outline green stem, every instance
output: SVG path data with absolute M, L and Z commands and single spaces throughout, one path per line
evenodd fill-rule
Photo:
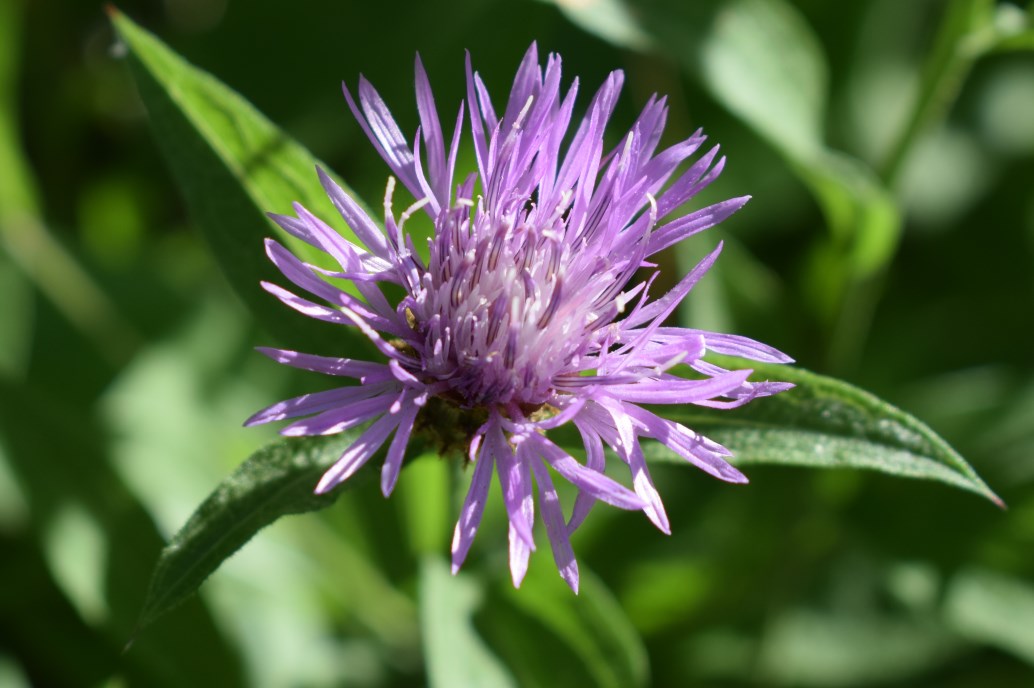
M 985 32 L 992 29 L 994 6 L 993 0 L 954 0 L 948 7 L 937 33 L 933 47 L 923 68 L 919 95 L 907 124 L 892 147 L 880 174 L 889 188 L 894 189 L 899 184 L 902 171 L 910 153 L 919 137 L 932 126 L 944 119 L 955 100 L 972 66 L 985 50 L 987 42 L 979 40 Z
M 37 187 L 31 167 L 22 150 L 17 113 L 16 75 L 20 50 L 19 37 L 21 2 L 0 2 L 0 180 L 0 249 L 9 255 L 14 263 L 74 326 L 93 342 L 108 361 L 116 365 L 128 359 L 141 342 L 141 338 L 130 323 L 121 316 L 115 305 L 68 251 L 52 236 L 42 218 Z

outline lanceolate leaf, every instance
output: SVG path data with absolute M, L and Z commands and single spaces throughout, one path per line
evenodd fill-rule
M 304 148 L 257 111 L 249 102 L 208 74 L 189 64 L 150 34 L 113 9 L 112 21 L 128 49 L 130 65 L 158 142 L 184 194 L 194 219 L 203 231 L 224 273 L 259 322 L 286 344 L 303 350 L 341 353 L 341 339 L 348 338 L 350 347 L 366 346 L 363 338 L 353 336 L 350 329 L 332 326 L 288 313 L 281 304 L 259 287 L 261 279 L 279 281 L 279 276 L 265 256 L 263 238 L 275 237 L 303 259 L 320 265 L 326 257 L 282 230 L 265 216 L 267 212 L 290 214 L 295 200 L 324 218 L 337 217 L 322 191 L 315 170 L 318 161 Z M 336 227 L 349 237 L 348 229 L 340 221 Z
M 1002 502 L 959 454 L 934 432 L 919 420 L 866 392 L 843 382 L 793 367 L 756 364 L 753 378 L 793 382 L 797 387 L 773 397 L 758 399 L 736 410 L 714 410 L 688 406 L 664 414 L 723 444 L 734 452 L 737 464 L 769 464 L 833 468 L 837 467 L 871 469 L 898 476 L 940 481 L 980 494 L 1001 506 Z M 648 458 L 682 461 L 658 442 L 645 442 L 643 446 Z
M 155 569 L 139 623 L 141 629 L 192 595 L 210 574 L 260 530 L 282 516 L 321 509 L 332 504 L 344 490 L 354 486 L 365 470 L 341 487 L 325 495 L 314 495 L 314 487 L 322 474 L 357 436 L 355 431 L 334 436 L 281 441 L 263 448 L 251 456 L 216 488 L 163 550 Z

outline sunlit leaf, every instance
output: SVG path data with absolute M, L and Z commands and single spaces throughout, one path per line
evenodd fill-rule
M 714 97 L 783 153 L 796 160 L 808 158 L 821 148 L 827 99 L 827 67 L 819 42 L 798 11 L 784 0 L 734 0 L 720 4 L 679 2 L 675 0 L 657 0 L 645 3 L 594 0 L 587 3 L 553 0 L 570 19 L 587 31 L 624 47 L 656 50 L 679 61 L 691 76 L 701 80 Z M 619 32 L 611 28 L 619 19 L 628 26 Z
M 216 488 L 163 550 L 155 569 L 139 624 L 142 629 L 192 595 L 210 574 L 260 530 L 282 516 L 323 509 L 334 502 L 343 492 L 356 484 L 356 476 L 342 487 L 323 495 L 314 495 L 314 487 L 322 474 L 356 437 L 355 433 L 343 433 L 335 436 L 281 441 L 263 448 L 251 456 Z
M 515 681 L 498 658 L 493 655 L 475 630 L 472 617 L 480 605 L 483 591 L 475 580 L 463 574 L 452 576 L 444 562 L 429 555 L 423 560 L 420 571 L 420 611 L 422 634 L 426 656 L 429 685 L 433 687 L 450 688 L 454 686 L 490 686 L 504 688 L 517 685 Z
M 195 221 L 200 225 L 228 279 L 261 324 L 289 344 L 312 351 L 341 350 L 342 339 L 352 347 L 366 345 L 347 328 L 336 328 L 292 314 L 259 286 L 261 279 L 279 281 L 279 275 L 265 256 L 263 238 L 274 236 L 305 260 L 326 266 L 326 256 L 284 232 L 266 217 L 266 212 L 292 213 L 292 203 L 298 201 L 320 216 L 330 218 L 337 216 L 322 191 L 315 170 L 318 162 L 307 150 L 274 125 L 242 97 L 206 73 L 194 67 L 125 16 L 113 10 L 112 19 L 129 52 L 129 62 L 157 140 L 185 196 Z M 342 222 L 337 228 L 347 234 Z
M 831 686 L 863 686 L 905 679 L 942 664 L 958 649 L 960 643 L 946 631 L 934 625 L 910 619 L 871 614 L 853 615 L 826 613 L 803 609 L 793 609 L 785 612 L 772 622 L 766 632 L 760 659 L 760 673 L 776 685 L 814 686 L 824 688 Z
M 712 94 L 729 109 L 743 119 L 778 148 L 799 159 L 808 156 L 821 145 L 827 95 L 827 68 L 818 40 L 796 10 L 790 4 L 775 0 L 737 0 L 726 4 L 716 13 L 714 24 L 705 41 L 701 53 L 704 80 Z
M 1026 10 L 1022 9 L 1014 4 L 1001 3 L 993 6 L 993 19 L 990 23 L 994 28 L 994 38 L 992 49 L 1003 51 L 1029 51 L 1034 50 L 1034 6 L 1029 3 Z
M 1031 583 L 988 570 L 975 569 L 960 572 L 953 578 L 948 590 L 945 603 L 946 616 L 950 625 L 964 636 L 974 641 L 986 643 L 1006 651 L 1034 665 L 1034 626 L 1031 622 L 1034 617 L 1034 587 Z
M 131 635 L 144 599 L 150 565 L 162 547 L 161 538 L 146 509 L 110 467 L 104 435 L 91 411 L 68 403 L 67 396 L 46 394 L 42 389 L 0 378 L 0 444 L 31 517 L 24 542 L 35 541 L 31 549 L 11 551 L 4 540 L 5 594 L 0 596 L 3 617 L 19 628 L 32 629 L 42 617 L 54 626 L 45 632 L 21 637 L 61 660 L 81 664 L 83 677 L 106 665 L 108 677 L 117 663 L 126 680 L 141 685 L 171 686 L 199 672 L 226 686 L 244 685 L 237 654 L 202 604 L 186 604 L 178 615 L 137 642 L 132 653 L 118 659 L 117 652 Z M 90 633 L 84 639 L 75 628 L 81 625 Z M 19 566 L 7 566 L 12 556 Z
M 793 382 L 797 387 L 773 397 L 756 400 L 738 409 L 716 410 L 686 406 L 663 410 L 665 415 L 721 443 L 733 451 L 738 464 L 762 464 L 832 468 L 857 468 L 875 470 L 892 475 L 944 482 L 981 495 L 1000 505 L 1001 501 L 960 455 L 926 425 L 899 409 L 852 385 L 798 368 L 756 364 L 753 378 Z M 682 461 L 658 442 L 646 442 L 643 447 L 649 458 Z
M 632 8 L 620 0 L 552 0 L 564 14 L 587 31 L 604 39 L 612 44 L 635 49 L 647 49 L 652 45 L 652 39 L 639 24 Z

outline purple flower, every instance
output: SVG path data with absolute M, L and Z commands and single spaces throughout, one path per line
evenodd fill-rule
M 362 245 L 351 242 L 297 203 L 295 216 L 271 216 L 288 232 L 332 256 L 341 268 L 333 273 L 302 262 L 276 241 L 267 240 L 267 254 L 289 281 L 330 305 L 316 303 L 268 282 L 262 286 L 287 305 L 309 316 L 359 329 L 388 360 L 384 363 L 266 349 L 262 353 L 289 366 L 355 379 L 361 383 L 282 401 L 254 415 L 247 425 L 300 417 L 281 431 L 285 436 L 326 435 L 370 423 L 315 487 L 323 494 L 349 478 L 387 443 L 380 484 L 386 497 L 393 490 L 411 434 L 423 431 L 446 447 L 463 447 L 475 469 L 451 544 L 454 573 L 465 560 L 481 519 L 493 473 L 498 475 L 509 520 L 510 567 L 515 586 L 522 581 L 534 543 L 534 490 L 560 575 L 577 592 L 578 570 L 569 539 L 597 499 L 623 509 L 640 510 L 665 534 L 670 526 L 640 447 L 640 438 L 652 438 L 712 476 L 731 482 L 747 482 L 722 446 L 640 405 L 685 404 L 728 409 L 789 388 L 785 383 L 747 381 L 750 370 L 728 371 L 701 359 L 707 350 L 767 362 L 790 362 L 783 353 L 745 337 L 662 325 L 717 258 L 721 244 L 660 299 L 648 298 L 653 278 L 634 283 L 633 276 L 654 254 L 723 220 L 741 207 L 749 197 L 729 199 L 681 217 L 671 214 L 718 176 L 725 162 L 713 147 L 669 183 L 679 166 L 696 153 L 706 138 L 700 133 L 657 153 L 667 111 L 664 98 L 651 97 L 631 129 L 612 150 L 604 150 L 604 130 L 623 82 L 621 71 L 611 73 L 570 135 L 578 82 L 561 92 L 561 58 L 551 53 L 542 69 L 534 43 L 523 58 L 501 118 L 467 56 L 467 105 L 477 168 L 453 187 L 464 114 L 462 103 L 447 147 L 425 70 L 416 58 L 416 96 L 420 126 L 410 146 L 371 83 L 360 77 L 357 101 L 345 87 L 345 98 L 365 132 L 397 178 L 418 201 L 396 218 L 392 206 L 394 177 L 386 185 L 384 230 L 320 169 L 319 177 L 329 197 Z M 426 261 L 418 251 L 404 223 L 421 209 L 434 222 Z M 550 440 L 547 431 L 572 423 L 585 447 L 584 463 Z M 632 490 L 605 475 L 604 447 L 610 447 L 631 472 Z M 565 518 L 553 480 L 553 471 L 579 488 L 570 518 Z M 326 281 L 323 277 L 351 280 L 360 298 Z M 382 283 L 405 294 L 397 304 L 387 301 Z M 677 364 L 695 370 L 693 380 L 670 373 Z

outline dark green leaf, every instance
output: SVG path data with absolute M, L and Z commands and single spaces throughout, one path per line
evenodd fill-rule
M 438 558 L 428 556 L 423 560 L 420 572 L 421 627 L 427 664 L 429 686 L 447 688 L 455 686 L 490 686 L 504 688 L 517 685 L 515 681 L 500 661 L 486 646 L 475 629 L 472 618 L 480 604 L 483 592 L 475 580 L 465 575 L 451 576 L 447 565 Z
M 664 410 L 663 414 L 723 444 L 733 451 L 738 464 L 767 464 L 833 468 L 838 467 L 871 469 L 898 476 L 940 481 L 977 493 L 1002 506 L 1001 501 L 957 452 L 919 420 L 862 390 L 843 382 L 794 367 L 755 364 L 752 378 L 787 381 L 795 384 L 796 388 L 769 398 L 759 399 L 735 410 L 716 410 L 686 406 Z M 682 461 L 658 442 L 646 442 L 643 447 L 648 457 Z
M 342 339 L 351 337 L 350 345 L 365 346 L 365 341 L 346 328 L 336 328 L 291 313 L 258 285 L 261 280 L 284 281 L 265 256 L 263 238 L 273 236 L 305 260 L 326 266 L 326 256 L 283 231 L 266 217 L 266 212 L 292 213 L 292 202 L 300 202 L 316 214 L 329 219 L 338 216 L 323 193 L 315 171 L 318 160 L 228 87 L 185 61 L 121 13 L 113 12 L 112 18 L 119 35 L 129 48 L 129 61 L 143 101 L 148 110 L 155 136 L 184 194 L 193 215 L 208 240 L 223 272 L 260 323 L 275 335 L 296 347 L 314 351 L 340 351 Z
M 539 622 L 562 643 L 564 653 L 579 661 L 595 685 L 622 688 L 647 685 L 649 677 L 649 667 L 646 652 L 638 633 L 619 604 L 605 585 L 583 565 L 580 572 L 580 593 L 576 596 L 559 581 L 549 565 L 532 566 L 520 590 L 512 589 L 507 578 L 504 594 L 512 605 Z
M 333 436 L 280 441 L 263 448 L 251 456 L 216 488 L 163 550 L 155 569 L 139 623 L 141 629 L 192 595 L 210 574 L 260 530 L 282 516 L 323 509 L 333 503 L 342 492 L 356 484 L 357 476 L 326 495 L 314 495 L 314 488 L 322 474 L 357 436 L 352 432 Z
M 0 253 L 0 309 L 4 314 L 4 327 L 0 328 L 0 373 L 16 379 L 24 374 L 32 341 L 33 327 L 33 312 L 32 293 L 29 285 L 5 254 Z

